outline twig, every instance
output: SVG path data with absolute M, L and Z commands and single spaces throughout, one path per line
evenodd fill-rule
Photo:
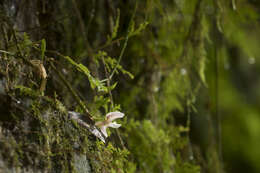
M 6 38 L 7 34 L 6 34 L 3 24 L 1 27 L 1 31 L 3 36 L 5 49 L 8 50 L 8 39 Z
M 107 78 L 106 82 L 107 81 L 108 90 L 110 98 L 111 103 L 111 107 L 112 109 L 114 108 L 113 99 L 112 93 L 110 87 L 111 89 L 110 80 L 108 74 L 108 72 L 105 65 L 104 57 L 102 57 L 102 61 L 104 66 L 105 72 Z M 120 135 L 118 129 L 116 129 L 116 134 L 118 137 L 121 145 L 124 149 L 126 148 Z
M 199 22 L 200 20 L 200 15 L 199 17 L 201 6 L 201 1 L 203 0 L 198 0 L 195 7 L 195 12 L 194 12 L 192 21 L 190 26 L 189 27 L 188 33 L 184 41 L 183 48 L 184 46 L 183 52 L 182 50 L 182 54 L 180 58 L 180 59 L 184 61 L 185 57 L 186 59 L 187 54 L 189 51 L 189 45 L 188 45 L 191 41 L 191 40 L 193 37 L 194 31 L 195 33 L 198 29 Z
M 76 13 L 77 17 L 79 21 L 81 31 L 83 35 L 87 50 L 90 58 L 92 58 L 93 52 L 91 47 L 88 41 L 86 29 L 82 18 L 76 2 L 75 0 L 72 0 L 72 3 Z
M 192 160 L 194 159 L 194 155 L 192 147 L 192 144 L 190 138 L 190 131 L 191 125 L 190 127 L 191 121 L 191 114 L 190 116 L 191 112 L 190 107 L 191 106 L 188 102 L 190 98 L 188 98 L 186 103 L 187 113 L 187 118 L 186 127 L 188 128 L 187 137 L 188 143 L 189 155 L 189 159 Z M 191 95 L 190 93 L 189 95 Z
M 200 20 L 200 16 L 201 4 L 202 0 L 198 0 L 195 7 L 195 12 L 194 12 L 192 21 L 190 27 L 189 25 L 188 33 L 183 43 L 183 48 L 184 48 L 180 57 L 180 60 L 183 62 L 189 51 L 189 45 L 188 45 L 191 41 L 194 31 L 195 33 L 198 29 L 198 23 L 199 25 L 198 21 Z M 176 66 L 176 64 L 172 64 L 165 68 L 166 71 L 174 69 Z
M 26 28 L 22 30 L 15 30 L 20 33 L 20 32 L 24 33 L 22 32 L 26 32 L 33 31 L 39 29 L 44 28 L 51 25 L 52 24 L 56 22 L 56 23 L 62 20 L 65 20 L 69 18 L 74 15 L 76 14 L 71 14 L 71 13 L 55 20 L 49 21 L 44 24 L 40 26 L 30 27 L 32 28 Z
M 110 97 L 111 104 L 111 108 L 115 107 L 114 106 L 113 102 L 113 98 L 111 90 L 111 86 L 109 76 L 107 69 L 105 65 L 105 61 L 103 56 L 102 58 L 102 60 L 104 67 L 105 73 L 107 80 L 106 80 L 108 88 L 108 92 Z
M 128 34 L 127 34 L 123 47 L 118 60 L 116 65 L 113 70 L 110 76 L 109 77 L 110 80 L 112 80 L 114 74 L 117 68 L 120 63 L 121 60 L 123 56 L 123 54 L 126 48 L 129 36 Z
M 93 7 L 90 13 L 90 18 L 87 24 L 86 31 L 86 36 L 85 34 L 87 40 L 88 37 L 88 35 L 90 24 L 91 24 L 94 17 L 95 11 L 95 4 L 96 0 L 93 0 Z
M 12 33 L 14 37 L 15 45 L 18 51 L 19 55 L 23 58 L 22 52 L 18 44 L 18 42 L 15 31 L 12 27 L 11 31 L 12 29 Z
M 122 50 L 121 50 L 119 58 L 116 65 L 113 70 L 110 76 L 109 77 L 107 76 L 107 82 L 109 89 L 110 98 L 112 103 L 113 103 L 113 99 L 112 94 L 110 90 L 110 81 L 111 81 L 114 74 L 118 66 L 119 65 L 122 58 L 128 42 L 129 37 L 130 27 L 133 21 L 134 16 L 135 16 L 137 6 L 137 2 L 136 2 L 134 11 L 132 16 L 130 20 L 130 24 L 129 24 L 126 37 Z M 126 148 L 120 135 L 118 129 L 116 129 L 116 133 L 119 139 L 121 145 L 124 149 Z M 104 64 L 105 72 L 107 73 L 104 60 L 103 56 L 102 59 L 102 60 Z M 105 74 L 107 75 L 109 74 Z M 112 105 L 113 107 L 113 104 Z
M 130 30 L 130 27 L 132 23 L 136 12 L 137 6 L 137 2 L 136 2 L 133 14 L 130 20 L 129 26 L 128 26 L 126 38 L 122 49 L 120 53 L 120 55 L 116 65 L 113 70 L 109 78 L 111 81 L 113 77 L 113 76 L 116 71 L 117 68 L 120 63 L 122 58 L 128 42 Z
M 217 29 L 218 21 L 217 17 L 218 15 L 219 10 L 221 10 L 219 6 L 218 1 L 217 1 L 215 2 L 214 3 L 214 10 L 213 27 L 214 25 L 213 30 L 214 47 L 214 60 L 213 58 L 214 63 L 215 79 L 214 83 L 215 93 L 215 114 L 217 122 L 217 127 L 216 131 L 217 135 L 217 149 L 220 162 L 220 166 L 221 170 L 220 172 L 224 172 L 223 169 L 223 163 L 222 144 L 222 135 L 221 118 L 221 114 L 219 114 L 219 97 L 218 93 L 219 89 L 219 64 L 218 55 L 219 47 L 218 45 L 222 44 L 222 38 L 221 31 Z
M 104 45 L 97 47 L 99 48 L 94 49 L 94 52 L 96 52 L 101 49 L 103 49 L 113 44 L 125 39 L 125 37 L 121 37 L 108 43 L 105 43 Z
M 88 123 L 91 123 L 89 124 L 94 125 L 94 120 L 93 122 L 92 117 L 89 111 L 83 102 L 79 97 L 72 87 L 67 81 L 61 72 L 59 72 L 53 64 L 54 63 L 50 62 L 51 68 L 57 73 L 59 77 L 66 86 L 71 93 L 74 98 L 86 114 L 88 116 L 86 116 Z
M 0 50 L 0 53 L 8 54 L 9 55 L 14 55 L 12 56 L 16 55 L 12 53 L 4 50 Z
M 12 27 L 12 33 L 14 38 L 16 49 L 17 47 L 18 53 L 17 57 L 22 59 L 25 63 L 33 67 L 35 67 L 33 63 L 28 60 L 24 57 L 20 48 L 18 42 L 15 31 Z M 17 55 L 15 54 L 9 54 L 15 56 Z

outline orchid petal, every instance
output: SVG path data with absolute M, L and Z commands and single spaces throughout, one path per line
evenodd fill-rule
M 115 122 L 112 123 L 109 123 L 108 126 L 114 128 L 118 128 L 122 125 Z
M 115 112 L 111 112 L 107 114 L 106 115 L 107 120 L 109 120 L 111 122 L 116 119 L 119 118 L 123 118 L 124 117 L 124 113 L 117 111 Z
M 101 126 L 100 129 L 102 133 L 103 133 L 105 137 L 108 137 L 108 135 L 106 131 L 107 126 Z

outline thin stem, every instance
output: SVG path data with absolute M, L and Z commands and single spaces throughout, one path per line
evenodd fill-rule
M 221 115 L 219 113 L 219 100 L 218 96 L 219 84 L 218 78 L 219 74 L 218 61 L 217 46 L 215 46 L 214 51 L 215 74 L 215 106 L 215 113 L 217 120 L 217 136 L 218 150 L 220 161 L 222 166 L 223 161 L 222 150 L 222 136 L 221 119 Z M 217 42 L 214 43 L 217 44 Z
M 22 53 L 22 52 L 18 44 L 18 42 L 15 31 L 12 27 L 12 33 L 14 37 L 15 45 L 18 51 L 20 56 L 24 59 Z
M 217 121 L 217 142 L 219 159 L 220 159 L 221 172 L 223 172 L 223 164 L 222 145 L 222 137 L 221 116 L 219 113 L 219 100 L 218 96 L 219 86 L 219 80 L 218 82 L 219 75 L 218 56 L 218 45 L 221 45 L 221 38 L 222 38 L 220 34 L 221 34 L 217 29 L 217 18 L 215 17 L 213 21 L 214 23 L 213 22 L 214 43 L 215 41 L 214 48 L 214 53 L 215 77 L 215 114 Z M 216 1 L 214 4 L 215 10 L 215 15 L 213 16 L 218 16 L 219 8 L 219 7 Z
M 95 0 L 91 2 L 93 2 L 93 7 L 90 13 L 90 18 L 88 23 L 87 24 L 86 31 L 86 35 L 85 35 L 87 40 L 88 36 L 89 28 L 95 15 L 94 16 L 95 12 L 95 3 L 96 1 Z
M 0 53 L 4 53 L 10 55 L 14 55 L 12 56 L 16 55 L 12 53 L 4 50 L 0 50 Z
M 4 42 L 5 49 L 8 50 L 8 42 L 7 35 L 3 26 L 2 24 L 1 29 L 1 30 Z
M 194 34 L 199 28 L 199 26 L 201 18 L 200 14 L 201 12 L 201 5 L 202 0 L 198 0 L 195 7 L 195 11 L 194 12 L 192 21 L 190 26 L 189 27 L 188 33 L 184 41 L 182 54 L 180 58 L 183 62 L 187 56 L 187 55 L 189 51 L 189 47 L 190 47 L 189 43 L 191 43 L 193 36 L 194 38 Z
M 63 20 L 65 20 L 71 18 L 71 16 L 73 16 L 76 14 L 71 14 L 71 13 L 67 15 L 62 17 L 55 20 L 53 20 L 49 21 L 44 24 L 40 26 L 28 28 L 26 28 L 22 30 L 15 30 L 19 33 L 21 33 L 33 31 L 39 29 L 44 28 L 51 25 L 51 24 L 62 21 Z
M 16 49 L 17 47 L 18 55 L 14 54 L 9 54 L 15 56 L 22 59 L 25 63 L 33 67 L 35 67 L 33 63 L 25 58 L 22 53 L 21 49 L 20 49 L 16 35 L 15 31 L 12 27 L 12 33 L 14 38 Z
M 103 45 L 95 49 L 94 52 L 98 52 L 97 51 L 105 48 L 113 44 L 125 39 L 125 37 L 121 37 L 119 38 L 114 40 L 110 42 L 106 43 Z
M 188 129 L 187 140 L 188 138 L 188 142 L 189 148 L 188 146 L 189 150 L 189 159 L 192 160 L 194 159 L 194 155 L 192 147 L 192 144 L 190 138 L 190 130 L 191 118 L 191 114 L 190 116 L 191 112 L 190 108 L 191 104 L 190 106 L 191 103 L 188 103 L 188 100 L 186 105 L 187 107 L 187 123 L 186 125 Z
M 106 78 L 109 80 L 106 80 L 108 89 L 108 92 L 110 97 L 111 105 L 112 110 L 114 106 L 113 102 L 113 98 L 111 90 L 111 86 L 109 76 L 107 69 L 105 65 L 105 61 L 103 56 L 102 59 L 102 60 L 104 67 Z
M 118 66 L 119 65 L 122 58 L 127 45 L 128 40 L 129 36 L 127 33 L 127 35 L 122 49 L 118 60 L 116 65 L 113 70 L 110 76 L 109 77 L 110 80 L 112 80 L 114 74 Z
M 108 90 L 110 98 L 111 103 L 111 107 L 112 111 L 114 109 L 113 98 L 112 93 L 110 87 L 111 89 L 110 80 L 108 76 L 108 72 L 106 68 L 105 63 L 104 57 L 102 57 L 102 61 L 104 66 L 105 73 L 107 78 L 106 82 L 107 81 Z M 120 135 L 118 129 L 116 129 L 116 134 L 118 137 L 121 145 L 124 149 L 126 148 Z
M 133 21 L 136 11 L 137 6 L 137 2 L 136 1 L 134 12 L 131 18 L 130 23 L 128 27 L 128 29 L 126 37 L 122 50 L 121 50 L 119 58 L 116 65 L 113 70 L 111 74 L 108 79 L 108 81 L 112 80 L 114 74 L 117 68 L 120 63 L 122 58 L 128 42 L 130 29 L 131 24 Z M 119 139 L 121 145 L 124 149 L 126 148 L 120 135 L 118 129 L 116 129 L 116 133 Z
M 59 77 L 68 89 L 74 98 L 83 110 L 87 115 L 88 124 L 89 123 L 93 125 L 94 125 L 94 120 L 93 122 L 92 117 L 89 111 L 83 102 L 77 94 L 72 87 L 68 81 L 67 83 L 67 81 L 61 72 L 58 71 L 52 62 L 50 62 L 51 68 L 57 73 Z
M 78 6 L 75 0 L 72 0 L 72 3 L 76 13 L 77 17 L 79 21 L 81 31 L 83 35 L 84 40 L 86 45 L 87 50 L 90 58 L 92 58 L 93 52 L 91 47 L 88 41 L 87 34 L 87 28 L 86 30 L 85 25 L 81 16 L 80 11 L 78 8 Z
M 113 76 L 116 71 L 117 68 L 120 63 L 122 58 L 128 42 L 130 31 L 130 27 L 132 23 L 136 12 L 137 6 L 137 2 L 136 2 L 134 11 L 132 17 L 131 17 L 127 32 L 126 38 L 122 49 L 120 53 L 120 55 L 116 65 L 113 70 L 109 78 L 111 81 L 113 77 Z

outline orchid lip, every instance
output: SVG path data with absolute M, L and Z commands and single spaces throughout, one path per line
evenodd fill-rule
M 109 137 L 108 136 L 106 129 L 109 127 L 114 128 L 118 128 L 122 125 L 115 122 L 112 122 L 115 120 L 119 118 L 123 118 L 124 117 L 124 113 L 117 111 L 115 112 L 110 112 L 106 114 L 106 120 L 102 121 L 99 121 L 94 124 L 99 127 L 101 131 L 104 135 L 105 137 Z

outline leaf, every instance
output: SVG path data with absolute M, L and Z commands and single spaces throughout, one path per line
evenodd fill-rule
M 91 88 L 93 89 L 97 88 L 97 89 L 100 93 L 101 91 L 104 92 L 108 92 L 107 86 L 106 88 L 104 84 L 104 83 L 97 79 L 93 77 L 90 73 L 90 72 L 87 67 L 80 63 L 79 64 L 77 63 L 68 56 L 64 56 L 65 59 L 74 66 L 75 66 L 77 70 L 81 72 L 87 76 L 90 83 Z
M 23 95 L 31 97 L 36 97 L 40 96 L 40 93 L 39 92 L 25 86 L 21 85 L 18 85 L 14 86 L 15 89 L 19 89 L 20 93 Z
M 46 43 L 45 39 L 42 39 L 41 44 L 41 57 L 42 61 L 43 61 L 46 49 Z
M 120 16 L 120 11 L 121 10 L 117 9 L 117 13 L 118 13 L 116 20 L 115 26 L 113 28 L 112 37 L 111 35 L 111 39 L 112 41 L 115 37 L 116 38 L 119 26 Z
M 149 23 L 146 21 L 145 22 L 140 24 L 138 28 L 135 30 L 134 28 L 135 26 L 134 21 L 132 25 L 130 25 L 130 30 L 129 37 L 137 35 L 141 33 L 146 27 Z
M 117 37 L 118 30 L 119 26 L 120 16 L 120 11 L 121 10 L 117 9 L 117 16 L 115 24 L 113 27 L 113 30 L 111 36 L 108 35 L 106 44 L 110 44 L 111 41 Z
M 198 50 L 199 55 L 198 59 L 199 57 L 198 68 L 199 66 L 198 72 L 201 79 L 204 85 L 207 87 L 206 77 L 205 77 L 206 61 L 206 52 L 203 44 L 200 44 L 200 50 Z
M 33 45 L 33 44 L 29 37 L 25 32 L 23 35 L 23 41 L 20 43 L 21 49 L 22 50 L 24 55 L 29 55 L 30 53 L 31 46 Z
M 122 73 L 128 75 L 132 80 L 134 77 L 134 75 L 128 71 L 124 69 L 121 65 L 117 65 L 119 66 L 117 67 Z
M 99 96 L 95 96 L 94 98 L 95 106 L 98 110 L 100 107 L 103 107 L 107 113 L 108 109 L 108 103 L 111 102 L 109 97 Z
M 29 46 L 33 44 L 28 35 L 24 32 L 23 37 L 24 41 L 23 45 L 24 43 L 24 46 Z
M 105 65 L 108 71 L 109 72 L 116 67 L 117 63 L 117 60 L 106 55 L 108 57 L 104 57 L 105 63 Z M 128 75 L 132 80 L 134 77 L 134 75 L 130 73 L 130 72 L 126 70 L 120 65 L 118 65 L 116 71 L 116 73 L 118 73 L 117 69 L 121 71 L 122 73 Z
M 111 87 L 110 85 L 110 90 L 112 90 L 117 86 L 117 82 L 115 82 Z

